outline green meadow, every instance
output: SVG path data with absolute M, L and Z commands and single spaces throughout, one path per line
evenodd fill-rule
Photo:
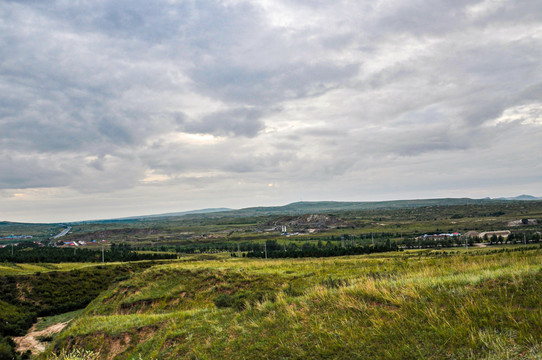
M 201 260 L 196 256 L 179 261 L 156 265 L 113 285 L 97 297 L 54 341 L 42 359 L 57 358 L 56 354 L 79 352 L 81 358 L 126 359 L 358 359 L 538 359 L 542 357 L 542 250 L 539 246 L 458 250 L 420 250 L 347 257 L 316 259 L 251 260 L 218 255 Z
M 56 271 L 64 272 L 66 271 L 77 270 L 97 266 L 97 264 L 81 263 L 60 263 L 56 264 L 50 263 L 0 263 L 0 276 L 11 275 L 29 275 L 37 273 L 42 273 Z M 108 264 L 103 264 L 103 266 L 119 265 L 121 263 L 106 263 Z

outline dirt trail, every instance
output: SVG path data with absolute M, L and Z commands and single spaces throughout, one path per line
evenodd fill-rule
M 48 337 L 52 336 L 65 328 L 69 322 L 65 322 L 52 325 L 45 329 L 40 331 L 35 331 L 35 324 L 25 336 L 19 337 L 14 337 L 13 339 L 17 345 L 17 351 L 22 352 L 31 351 L 33 355 L 37 355 L 45 351 L 48 342 L 43 342 L 39 340 L 39 338 Z

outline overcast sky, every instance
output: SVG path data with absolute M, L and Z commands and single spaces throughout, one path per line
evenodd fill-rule
M 259 0 L 255 1 L 109 0 L 1 1 L 0 6 L 0 220 L 54 222 L 148 214 L 214 207 L 235 208 L 313 200 L 359 201 L 445 197 L 494 197 L 524 194 L 542 195 L 542 1 L 532 0 L 350 0 Z

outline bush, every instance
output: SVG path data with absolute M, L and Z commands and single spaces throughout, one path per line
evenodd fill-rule
M 323 281 L 323 285 L 328 288 L 332 289 L 333 288 L 337 288 L 342 287 L 350 285 L 349 284 L 348 280 L 344 279 L 335 279 L 330 276 L 325 280 Z
M 232 307 L 234 301 L 232 296 L 228 294 L 221 294 L 219 295 L 213 299 L 213 301 L 216 307 L 221 308 Z
M 274 300 L 275 295 L 270 292 L 263 291 L 259 290 L 255 291 L 248 290 L 244 290 L 238 292 L 234 294 L 221 294 L 214 298 L 213 301 L 215 305 L 220 308 L 232 307 L 240 311 L 245 309 L 247 304 L 254 304 L 259 301 L 262 301 L 266 299 L 270 300 Z
M 16 358 L 14 346 L 15 345 L 11 339 L 7 338 L 0 337 L 0 360 L 11 360 Z

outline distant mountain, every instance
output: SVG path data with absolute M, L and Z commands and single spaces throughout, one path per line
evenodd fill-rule
M 496 200 L 502 200 L 521 201 L 527 201 L 542 200 L 542 197 L 536 197 L 531 195 L 527 195 L 523 194 L 515 197 L 503 197 L 495 199 Z
M 431 206 L 438 206 L 487 204 L 497 202 L 500 200 L 484 199 L 456 198 L 443 198 L 441 199 L 397 200 L 393 201 L 369 202 L 348 202 L 326 201 L 317 201 L 311 202 L 307 201 L 291 203 L 283 206 L 267 207 L 252 207 L 224 212 L 218 212 L 203 214 L 184 215 L 192 217 L 243 217 L 273 215 L 296 215 L 314 213 L 320 213 L 338 211 L 349 211 L 364 210 L 409 208 Z
M 312 201 L 308 201 L 296 202 L 281 206 L 259 207 L 252 207 L 234 210 L 227 208 L 214 208 L 180 212 L 128 217 L 112 219 L 85 221 L 70 223 L 70 225 L 97 223 L 122 222 L 145 221 L 168 218 L 170 219 L 181 218 L 185 219 L 208 218 L 237 217 L 265 216 L 270 215 L 293 215 L 312 214 L 341 211 L 373 210 L 378 209 L 392 209 L 409 208 L 429 206 L 443 206 L 473 204 L 484 204 L 494 202 L 500 200 L 484 199 L 456 198 L 443 198 L 438 199 L 397 200 L 393 201 L 367 202 Z
M 308 201 L 296 202 L 281 206 L 259 207 L 252 207 L 234 210 L 227 208 L 211 208 L 180 212 L 147 215 L 110 219 L 72 222 L 68 225 L 122 222 L 127 222 L 152 221 L 156 219 L 171 219 L 182 218 L 186 219 L 203 218 L 240 217 L 244 217 L 274 215 L 293 215 L 314 214 L 330 212 L 368 210 L 409 208 L 433 206 L 474 205 L 480 205 L 496 203 L 506 201 L 529 201 L 542 200 L 542 198 L 529 195 L 522 195 L 515 197 L 503 198 L 486 198 L 482 199 L 460 198 L 423 199 L 407 200 L 361 202 L 319 201 Z M 1 225 L 6 225 L 9 223 L 5 223 Z
M 119 220 L 125 220 L 144 219 L 162 217 L 176 217 L 193 214 L 203 214 L 219 212 L 227 212 L 233 210 L 229 208 L 207 208 L 205 209 L 193 210 L 189 211 L 179 212 L 167 213 L 151 215 L 139 216 L 129 217 L 118 219 Z

